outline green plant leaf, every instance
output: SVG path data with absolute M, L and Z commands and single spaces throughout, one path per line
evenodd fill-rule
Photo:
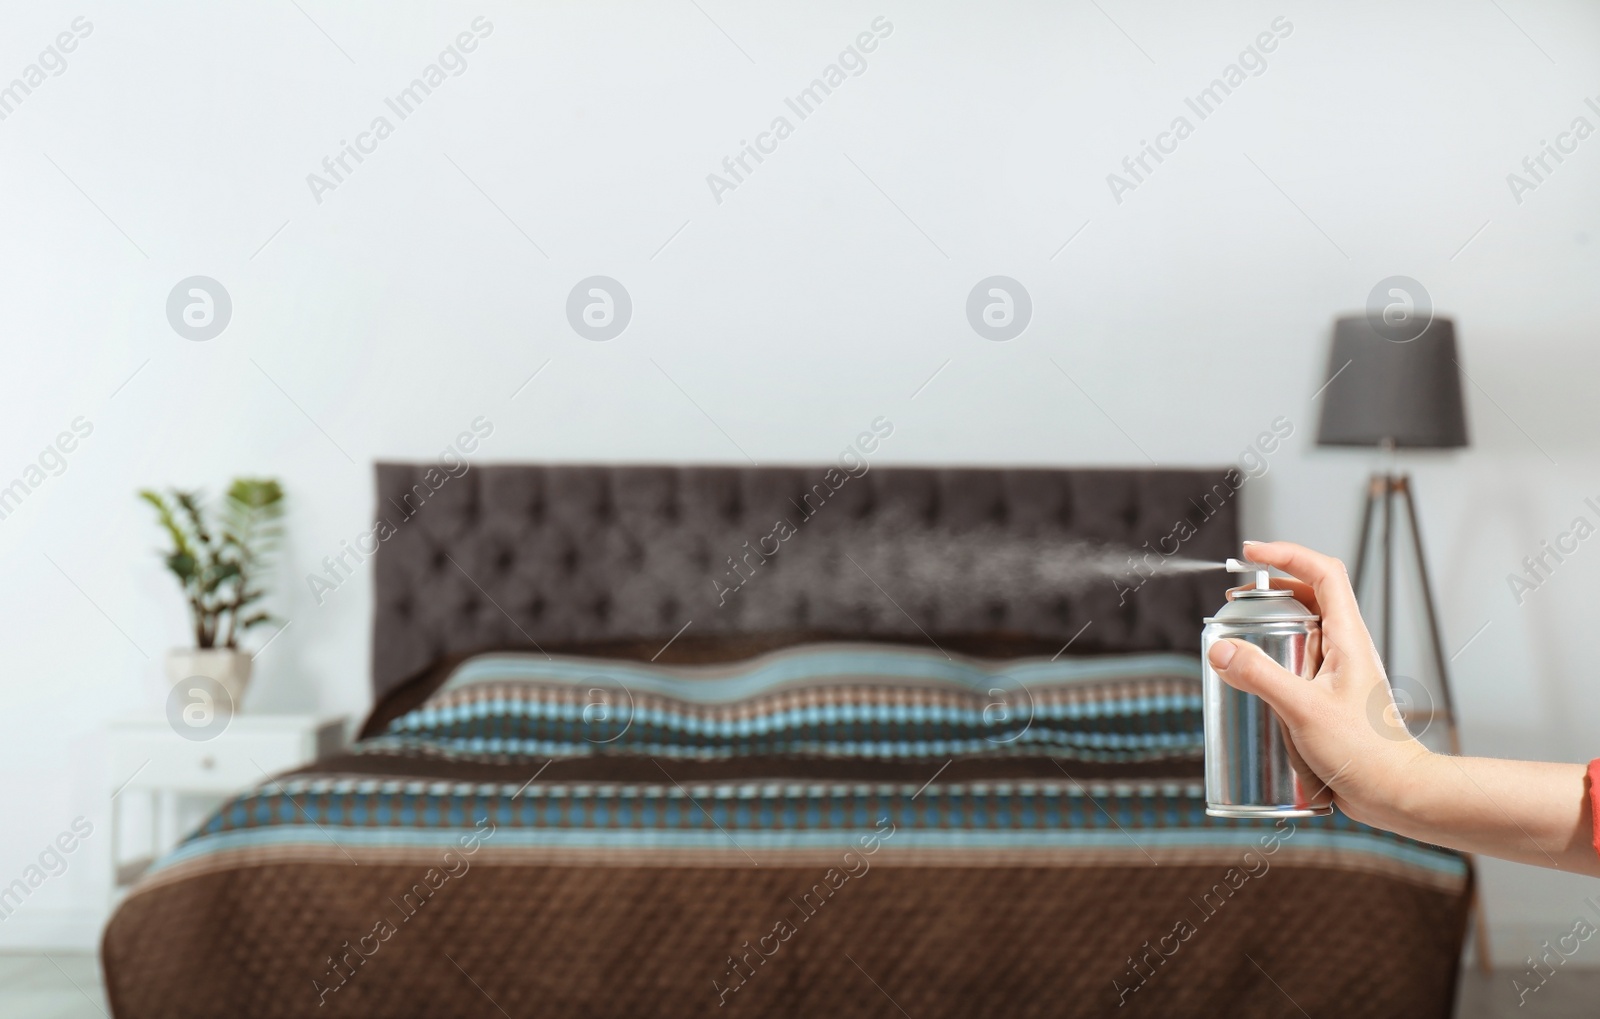
M 194 559 L 194 551 L 189 542 L 188 537 L 179 523 L 171 506 L 162 495 L 152 490 L 146 489 L 139 491 L 138 496 L 156 508 L 160 525 L 166 530 L 172 542 L 174 553 L 182 553 Z
M 266 597 L 266 590 L 255 580 L 269 565 L 269 558 L 283 536 L 284 493 L 276 478 L 234 478 L 220 501 L 209 513 L 202 494 L 196 490 L 169 489 L 165 495 L 146 488 L 137 493 L 157 511 L 158 520 L 172 542 L 172 549 L 162 555 L 167 567 L 181 582 L 189 608 L 196 645 L 236 647 L 239 633 L 273 619 L 266 611 L 244 615 L 244 609 Z
M 186 491 L 174 490 L 173 496 L 187 516 L 193 533 L 200 544 L 210 546 L 212 539 L 206 524 L 203 510 L 200 505 L 201 493 L 197 491 Z
M 186 585 L 193 581 L 196 571 L 196 562 L 193 556 L 184 552 L 172 552 L 165 557 L 165 561 L 169 570 L 179 578 L 180 582 Z
M 282 502 L 283 494 L 280 483 L 273 479 L 236 478 L 231 484 L 227 494 L 229 500 L 252 510 L 264 510 L 270 507 L 276 507 Z

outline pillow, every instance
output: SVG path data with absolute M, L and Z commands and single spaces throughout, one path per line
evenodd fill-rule
M 1165 653 L 1048 659 L 1042 656 L 996 660 L 888 644 L 824 643 L 789 647 L 731 662 L 664 664 L 626 659 L 528 653 L 481 653 L 452 666 L 436 690 L 363 743 L 368 751 L 399 750 L 461 756 L 563 757 L 618 754 L 706 760 L 775 755 L 844 758 L 948 758 L 960 756 L 1048 755 L 1109 763 L 1199 757 L 1202 744 L 1199 658 Z
M 536 650 L 550 655 L 611 658 L 667 664 L 698 664 L 735 661 L 802 644 L 839 642 L 839 635 L 821 631 L 785 631 L 736 634 L 683 634 L 663 643 L 663 637 L 569 642 L 543 642 Z M 442 656 L 390 688 L 375 703 L 361 731 L 360 738 L 381 735 L 391 721 L 420 704 L 435 692 L 464 661 L 482 654 L 529 652 L 527 643 L 514 646 L 488 646 Z M 1001 631 L 988 631 L 974 634 L 940 633 L 939 644 L 946 652 L 993 658 L 1008 658 L 1059 653 L 1059 641 Z M 871 646 L 901 646 L 908 641 L 887 638 L 865 641 Z M 1090 651 L 1090 638 L 1075 643 Z

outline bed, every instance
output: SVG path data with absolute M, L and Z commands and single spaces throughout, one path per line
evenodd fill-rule
M 102 946 L 108 996 L 118 1019 L 202 1016 L 1023 1015 L 1450 1016 L 1472 872 L 1463 856 L 1330 817 L 1271 824 L 1206 818 L 1202 806 L 1197 643 L 1200 621 L 1222 598 L 1222 575 L 1161 573 L 1160 555 L 1108 561 L 1105 549 L 1180 549 L 1184 556 L 1221 559 L 1237 547 L 1237 493 L 1225 471 L 880 468 L 844 462 L 805 468 L 481 466 L 454 477 L 426 464 L 379 464 L 377 516 L 388 524 L 374 560 L 373 712 L 349 751 L 265 782 L 225 805 L 131 890 L 108 925 Z

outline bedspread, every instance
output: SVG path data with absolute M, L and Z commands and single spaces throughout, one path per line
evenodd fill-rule
M 992 662 L 889 646 L 818 645 L 705 667 L 513 654 L 471 658 L 428 698 L 343 754 L 265 782 L 225 805 L 130 892 L 104 936 L 108 992 L 117 1016 L 831 1015 L 1213 1015 L 1282 1015 L 1290 1000 L 1313 1015 L 1448 1015 L 1471 875 L 1460 855 L 1367 828 L 1340 816 L 1268 823 L 1206 817 L 1200 780 L 1199 661 L 1179 654 Z

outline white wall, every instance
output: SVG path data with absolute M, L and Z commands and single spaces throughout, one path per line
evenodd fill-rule
M 1600 753 L 1589 608 L 1600 602 L 1600 543 L 1585 549 L 1519 609 L 1504 578 L 1600 492 L 1594 405 L 1600 216 L 1600 140 L 1590 140 L 1518 204 L 1505 176 L 1573 120 L 1600 91 L 1600 10 L 1579 0 L 1533 5 L 1232 3 L 1208 13 L 1173 4 L 733 4 L 387 5 L 305 3 L 31 6 L 5 15 L 0 83 L 23 68 L 80 14 L 94 26 L 67 63 L 0 123 L 0 478 L 10 480 L 79 414 L 94 434 L 0 526 L 1 884 L 76 816 L 106 819 L 105 721 L 159 703 L 161 654 L 184 637 L 181 607 L 150 549 L 159 541 L 137 486 L 219 486 L 238 472 L 282 477 L 294 503 L 278 607 L 293 625 L 260 660 L 253 710 L 364 709 L 371 591 L 367 573 L 314 606 L 303 577 L 371 521 L 373 458 L 429 458 L 479 414 L 495 423 L 484 460 L 745 461 L 822 461 L 877 414 L 897 423 L 880 462 L 1081 465 L 1207 464 L 1231 460 L 1278 414 L 1297 430 L 1246 500 L 1247 531 L 1349 552 L 1367 456 L 1313 448 L 1328 323 L 1391 273 L 1418 277 L 1461 328 L 1473 448 L 1414 462 L 1450 648 L 1492 623 L 1454 663 L 1469 751 L 1581 760 Z M 715 203 L 705 179 L 880 14 L 894 32 L 739 188 Z M 318 205 L 305 179 L 480 14 L 494 28 L 451 78 Z M 1145 183 L 1116 203 L 1105 179 L 1280 15 L 1294 32 Z M 1593 884 L 1506 866 L 1486 866 L 1488 904 L 1507 961 L 1569 926 Z M 88 939 L 105 894 L 105 838 L 95 838 L 0 931 L 0 944 Z M 564 320 L 566 291 L 597 272 L 623 280 L 636 304 L 632 325 L 610 343 L 581 340 Z M 1021 279 L 1036 307 L 1027 332 L 1005 344 L 977 338 L 962 312 L 968 290 L 992 273 Z M 208 343 L 178 338 L 163 316 L 167 291 L 193 273 L 219 278 L 233 295 L 232 324 Z

